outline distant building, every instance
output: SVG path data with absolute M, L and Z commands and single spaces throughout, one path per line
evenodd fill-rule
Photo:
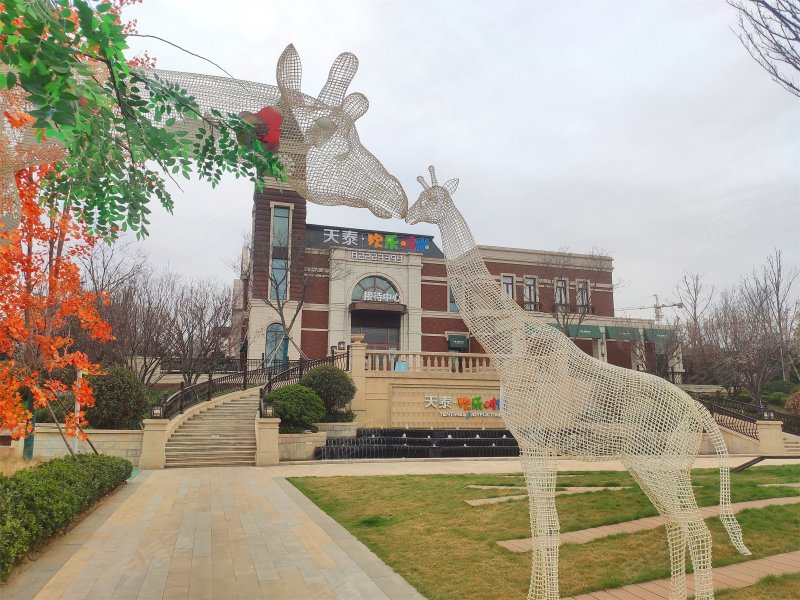
M 306 201 L 293 191 L 267 189 L 254 194 L 251 247 L 244 249 L 242 275 L 234 284 L 234 315 L 230 348 L 242 358 L 275 360 L 301 358 L 299 349 L 309 358 L 325 356 L 337 345 L 349 343 L 353 333 L 362 333 L 371 349 L 431 352 L 480 353 L 484 351 L 462 321 L 448 286 L 444 256 L 432 237 L 415 233 L 357 229 L 344 224 L 320 225 L 306 223 Z M 599 359 L 623 367 L 644 370 L 649 362 L 668 361 L 668 372 L 679 382 L 682 369 L 679 350 L 660 357 L 667 341 L 674 338 L 674 331 L 654 327 L 652 320 L 614 318 L 613 261 L 612 257 L 487 246 L 478 246 L 489 270 L 522 308 L 535 314 L 543 321 L 565 329 L 578 347 Z M 291 341 L 286 340 L 275 305 L 282 305 L 288 322 L 301 301 L 302 306 L 290 333 Z

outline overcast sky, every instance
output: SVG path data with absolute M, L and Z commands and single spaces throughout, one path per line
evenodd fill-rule
M 666 301 L 685 270 L 703 272 L 717 286 L 731 285 L 778 246 L 790 266 L 800 264 L 800 100 L 779 87 L 750 57 L 730 29 L 736 25 L 735 11 L 723 1 L 617 1 L 563 2 L 442 1 L 302 2 L 179 0 L 146 0 L 124 14 L 138 20 L 139 33 L 158 35 L 220 63 L 236 77 L 274 84 L 276 60 L 288 42 L 295 43 L 304 65 L 303 91 L 316 96 L 337 53 L 350 50 L 360 58 L 360 68 L 351 90 L 367 94 L 371 110 L 356 123 L 363 144 L 402 182 L 412 203 L 420 193 L 415 178 L 433 163 L 441 180 L 458 176 L 461 185 L 454 197 L 479 244 L 580 252 L 603 247 L 615 258 L 615 280 L 628 283 L 616 293 L 616 308 L 652 304 L 653 293 Z M 232 179 L 216 190 L 193 181 L 175 190 L 175 215 L 154 206 L 150 238 L 141 244 L 154 261 L 193 276 L 233 277 L 226 263 L 238 253 L 244 232 L 250 229 L 252 185 Z M 413 229 L 400 220 L 384 221 L 361 209 L 308 206 L 309 223 L 407 231 Z M 144 41 L 160 68 L 219 74 L 212 66 L 153 40 Z M 435 228 L 422 224 L 412 230 L 439 235 Z

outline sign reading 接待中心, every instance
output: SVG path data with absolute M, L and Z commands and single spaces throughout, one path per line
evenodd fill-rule
M 362 301 L 368 302 L 372 301 L 381 302 L 385 302 L 400 303 L 400 295 L 397 293 L 388 291 L 384 292 L 377 290 L 365 290 L 362 295 Z
M 474 384 L 470 386 L 448 386 L 444 387 L 394 384 L 390 386 L 390 409 L 392 426 L 409 427 L 428 427 L 503 428 L 502 413 L 503 402 L 497 389 Z
M 323 232 L 323 244 L 345 246 L 344 247 L 426 253 L 430 253 L 432 246 L 431 237 L 419 237 L 412 235 L 382 233 L 374 232 L 370 233 L 343 229 L 325 228 Z

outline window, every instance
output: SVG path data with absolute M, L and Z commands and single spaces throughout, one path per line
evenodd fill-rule
M 288 278 L 288 259 L 273 258 L 271 262 L 270 285 L 270 300 L 287 300 Z
M 586 312 L 589 306 L 589 296 L 588 281 L 578 281 L 576 285 L 576 302 L 579 311 Z
M 400 297 L 393 285 L 385 279 L 377 276 L 371 276 L 363 279 L 355 286 L 351 297 L 352 301 L 400 302 Z
M 452 289 L 448 285 L 448 311 L 456 313 L 460 311 L 459 310 L 454 297 Z
M 567 305 L 568 301 L 568 297 L 567 282 L 565 279 L 557 279 L 555 287 L 555 304 L 558 306 L 563 306 Z
M 531 276 L 524 276 L 524 304 L 523 309 L 531 311 L 536 311 L 540 310 L 538 298 L 536 278 Z
M 271 241 L 272 248 L 288 248 L 289 244 L 289 231 L 290 211 L 288 207 L 280 206 L 273 207 L 273 223 Z
M 289 274 L 289 253 L 290 209 L 284 206 L 273 206 L 270 263 L 270 299 L 281 301 L 287 299 Z
M 514 275 L 502 275 L 501 278 L 502 284 L 504 291 L 508 294 L 513 298 L 514 296 Z
M 278 363 L 285 363 L 288 358 L 288 339 L 282 326 L 280 323 L 272 323 L 267 327 L 266 332 L 265 352 L 264 359 L 267 365 Z

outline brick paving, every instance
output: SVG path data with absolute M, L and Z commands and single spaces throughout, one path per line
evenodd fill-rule
M 800 551 L 796 551 L 748 561 L 732 565 L 713 568 L 714 587 L 716 591 L 727 588 L 742 588 L 755 584 L 761 579 L 769 575 L 780 575 L 800 572 Z M 564 598 L 561 600 L 665 600 L 669 598 L 669 579 L 655 580 L 654 581 Z M 689 574 L 687 578 L 687 595 L 692 596 L 694 592 L 693 581 L 693 575 Z
M 572 543 L 583 544 L 604 537 L 624 533 L 632 533 L 644 530 L 654 529 L 663 525 L 663 520 L 659 515 L 620 523 L 564 533 L 560 533 L 560 544 Z M 731 505 L 734 513 L 751 508 L 755 509 L 770 506 L 796 504 L 800 503 L 800 496 L 776 498 L 735 503 Z M 530 552 L 532 548 L 532 542 L 531 538 L 512 540 L 500 541 L 496 543 L 504 548 L 513 552 Z M 718 516 L 719 506 L 700 507 L 701 516 L 705 519 Z
M 284 479 L 271 477 L 264 468 L 233 467 L 144 471 L 66 535 L 53 542 L 38 560 L 27 564 L 0 591 L 2 600 L 152 600 L 197 600 L 342 598 L 356 600 L 391 599 L 422 599 L 421 595 L 357 540 L 314 505 Z

